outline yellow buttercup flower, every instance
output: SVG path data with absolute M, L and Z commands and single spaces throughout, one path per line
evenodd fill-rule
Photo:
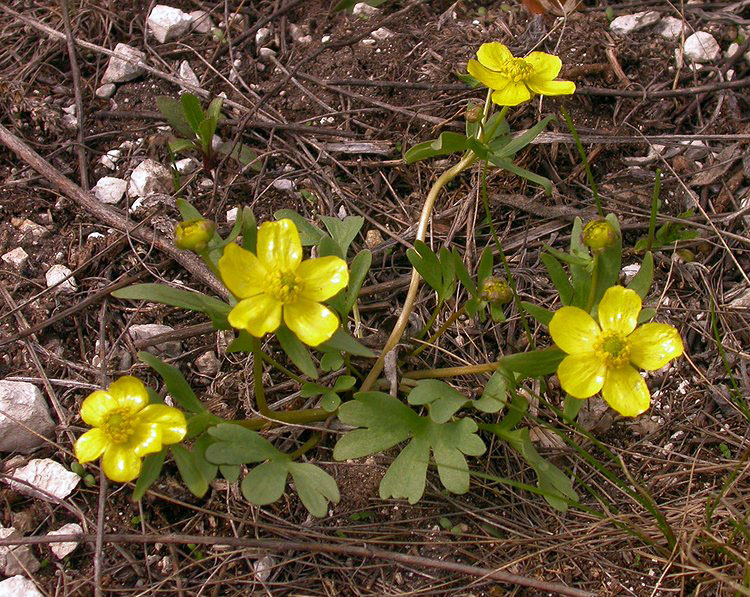
M 163 446 L 180 442 L 186 436 L 187 426 L 183 413 L 177 409 L 163 404 L 150 404 L 147 389 L 141 381 L 131 376 L 124 376 L 111 384 L 108 389 L 95 391 L 86 398 L 81 407 L 81 418 L 93 428 L 78 438 L 74 446 L 75 456 L 81 464 L 102 457 L 101 465 L 107 477 L 115 482 L 125 482 L 133 480 L 140 474 L 142 458 L 148 454 L 161 451 Z
M 348 284 L 349 275 L 346 262 L 339 257 L 329 256 L 302 261 L 302 250 L 299 234 L 293 220 L 283 219 L 275 222 L 264 222 L 259 228 L 257 238 L 257 255 L 232 243 L 226 246 L 218 266 L 223 282 L 232 293 L 242 300 L 229 312 L 228 321 L 235 328 L 244 329 L 254 336 L 260 337 L 277 329 L 283 320 L 286 325 L 302 342 L 314 347 L 330 338 L 337 329 L 339 322 L 335 313 L 320 302 L 334 296 Z
M 467 67 L 468 72 L 486 86 L 493 90 L 492 101 L 500 106 L 514 106 L 529 100 L 535 94 L 552 96 L 574 94 L 576 86 L 572 81 L 555 81 L 563 65 L 558 57 L 542 52 L 533 52 L 522 58 L 515 58 L 507 47 L 497 42 L 481 44 L 477 54 L 478 60 L 469 60 Z
M 563 390 L 575 398 L 583 399 L 592 396 L 601 390 L 603 398 L 613 409 L 626 416 L 637 416 L 649 408 L 650 394 L 644 379 L 635 367 L 647 370 L 656 370 L 683 354 L 683 343 L 676 329 L 670 325 L 659 323 L 647 323 L 637 327 L 637 320 L 642 304 L 641 299 L 635 291 L 615 285 L 606 291 L 598 307 L 598 323 L 585 311 L 576 307 L 566 306 L 556 311 L 549 325 L 549 330 L 555 344 L 568 355 L 559 365 L 557 372 Z

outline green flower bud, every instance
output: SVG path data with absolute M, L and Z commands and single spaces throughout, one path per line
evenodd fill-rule
M 513 294 L 512 290 L 506 281 L 500 278 L 493 276 L 488 276 L 483 282 L 481 286 L 480 295 L 483 300 L 491 304 L 501 305 L 509 302 L 513 299 Z
M 175 231 L 175 243 L 177 247 L 182 250 L 190 250 L 194 252 L 201 252 L 205 250 L 215 231 L 215 225 L 212 221 L 201 218 L 181 222 L 177 225 Z
M 614 245 L 618 237 L 617 232 L 609 222 L 603 219 L 590 221 L 584 228 L 582 235 L 583 243 L 591 249 L 595 251 L 600 251 L 608 248 Z
M 465 114 L 465 118 L 467 122 L 472 123 L 476 123 L 482 118 L 483 114 L 483 107 L 480 105 L 470 104 L 467 108 Z

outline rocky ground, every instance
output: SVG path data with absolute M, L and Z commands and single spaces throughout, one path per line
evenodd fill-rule
M 625 3 L 585 0 L 574 13 L 533 15 L 522 3 L 391 0 L 334 12 L 335 2 L 172 0 L 168 3 L 14 0 L 0 4 L 0 142 L 0 451 L 2 455 L 0 539 L 28 538 L 20 548 L 0 547 L 0 595 L 88 595 L 95 593 L 362 595 L 426 594 L 459 595 L 542 594 L 542 589 L 499 584 L 481 573 L 496 570 L 600 595 L 748 594 L 748 378 L 746 369 L 750 182 L 750 5 L 747 1 L 674 4 L 652 0 Z M 447 495 L 433 481 L 417 506 L 378 500 L 377 487 L 392 454 L 352 463 L 332 463 L 330 442 L 309 455 L 336 477 L 343 499 L 325 519 L 312 519 L 294 496 L 262 509 L 246 504 L 233 484 L 218 482 L 198 501 L 181 485 L 173 465 L 140 504 L 130 501 L 130 487 L 102 484 L 95 468 L 71 473 L 73 440 L 83 429 L 77 410 L 88 392 L 125 373 L 160 384 L 134 354 L 147 347 L 178 366 L 220 417 L 248 416 L 249 359 L 225 352 L 231 333 L 214 333 L 202 317 L 174 308 L 114 299 L 111 290 L 141 280 L 217 290 L 170 240 L 179 217 L 174 197 L 184 196 L 227 233 L 242 206 L 251 206 L 260 222 L 284 207 L 311 217 L 363 215 L 367 222 L 354 247 L 369 246 L 375 257 L 360 302 L 363 329 L 377 347 L 397 317 L 409 264 L 405 257 L 427 188 L 449 162 L 441 159 L 406 166 L 402 152 L 444 130 L 461 129 L 467 104 L 484 98 L 458 78 L 482 41 L 502 41 L 520 56 L 536 48 L 559 55 L 578 90 L 573 97 L 538 99 L 510 113 L 511 129 L 523 131 L 548 112 L 559 117 L 516 162 L 553 180 L 552 197 L 510 174 L 489 173 L 490 206 L 522 298 L 554 309 L 557 300 L 539 259 L 543 243 L 565 248 L 573 218 L 592 215 L 595 195 L 559 108 L 566 107 L 581 137 L 603 205 L 622 221 L 626 247 L 646 234 L 656 169 L 662 172 L 659 223 L 671 238 L 656 254 L 655 286 L 646 304 L 659 307 L 659 319 L 679 327 L 687 354 L 678 364 L 648 378 L 654 401 L 647 415 L 628 421 L 591 402 L 579 421 L 599 443 L 566 429 L 582 451 L 553 440 L 539 425 L 563 425 L 545 405 L 531 405 L 536 448 L 571 475 L 585 507 L 558 514 L 533 492 L 477 478 L 466 496 Z M 207 172 L 195 155 L 171 161 L 166 147 L 171 131 L 156 108 L 156 97 L 185 91 L 225 99 L 225 118 L 215 140 L 244 143 L 258 159 L 245 165 L 227 158 Z M 440 199 L 431 226 L 432 241 L 458 247 L 472 265 L 489 241 L 478 196 L 479 172 L 470 172 L 451 185 Z M 443 340 L 443 351 L 424 351 L 423 366 L 478 363 L 527 347 L 517 312 L 500 326 L 460 318 Z M 483 473 L 534 485 L 533 471 L 506 446 L 495 446 L 480 466 Z M 33 544 L 51 533 L 120 536 L 108 542 Z M 298 390 L 269 372 L 269 396 L 281 402 Z M 420 324 L 429 317 L 432 297 L 424 290 L 416 314 Z M 631 250 L 624 257 L 626 277 L 640 258 Z M 469 393 L 487 381 L 479 376 L 462 381 Z M 164 543 L 164 534 L 205 538 Z M 349 549 L 353 546 L 384 550 L 375 557 Z M 34 162 L 24 145 L 48 162 Z M 473 574 L 451 564 L 474 565 Z

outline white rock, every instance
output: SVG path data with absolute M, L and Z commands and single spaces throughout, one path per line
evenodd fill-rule
M 48 458 L 31 460 L 26 466 L 16 469 L 8 474 L 8 479 L 4 482 L 9 482 L 12 489 L 24 494 L 44 500 L 54 502 L 50 496 L 61 500 L 67 497 L 77 486 L 82 479 L 79 475 L 71 471 L 59 463 Z M 14 479 L 25 481 L 27 483 L 16 483 Z M 41 490 L 36 492 L 34 488 Z
M 624 283 L 629 284 L 635 276 L 640 270 L 640 264 L 631 264 L 623 267 L 622 269 L 622 273 L 624 277 Z
M 172 327 L 159 324 L 141 324 L 131 326 L 128 331 L 131 338 L 135 341 L 140 341 L 147 340 L 161 334 L 175 331 Z M 178 341 L 169 341 L 148 347 L 147 346 L 146 350 L 155 354 L 163 353 L 169 356 L 175 357 L 179 355 L 181 351 L 181 343 Z
M 395 35 L 393 32 L 386 28 L 382 27 L 371 32 L 371 37 L 379 41 L 385 40 Z
M 272 186 L 276 189 L 283 192 L 293 192 L 295 189 L 295 184 L 292 180 L 283 178 L 279 178 L 272 183 Z
M 49 234 L 48 230 L 43 226 L 29 219 L 24 219 L 22 220 L 13 220 L 13 224 L 24 237 L 30 237 L 32 241 L 36 243 Z
M 265 47 L 259 49 L 259 59 L 263 62 L 270 63 L 274 57 L 275 58 L 277 54 L 275 50 Z
M 180 64 L 178 71 L 178 75 L 180 79 L 189 84 L 195 87 L 200 87 L 200 82 L 197 76 L 191 67 L 187 60 L 183 60 Z
M 212 150 L 214 151 L 218 151 L 221 147 L 223 144 L 222 138 L 215 134 L 212 138 Z
M 126 191 L 128 184 L 126 180 L 114 177 L 101 177 L 97 182 L 96 186 L 92 189 L 97 199 L 102 203 L 114 205 L 120 202 Z
M 69 268 L 61 264 L 56 264 L 49 268 L 45 274 L 46 282 L 48 288 L 55 287 L 55 292 L 68 293 L 77 291 L 77 283 L 74 277 L 71 276 L 72 272 Z
M 721 50 L 719 45 L 715 38 L 709 32 L 699 31 L 690 36 L 685 40 L 683 48 L 684 54 L 689 60 L 698 63 L 703 63 L 710 62 L 717 59 L 721 55 Z
M 265 555 L 253 563 L 253 572 L 257 581 L 264 583 L 269 579 L 274 567 L 276 564 L 274 558 L 269 555 Z
M 58 559 L 62 559 L 74 551 L 80 543 L 76 541 L 70 541 L 68 542 L 50 543 L 49 546 L 51 551 Z M 78 523 L 67 523 L 58 530 L 49 532 L 47 536 L 83 534 L 83 529 Z
M 208 178 L 204 178 L 199 181 L 199 187 L 208 190 L 213 189 L 214 185 L 214 181 Z
M 311 35 L 303 35 L 305 36 L 301 36 L 296 40 L 295 41 L 300 44 L 304 45 L 312 43 L 313 39 Z
M 610 24 L 610 30 L 614 33 L 624 35 L 641 30 L 656 23 L 660 20 L 660 13 L 655 11 L 645 11 L 626 15 L 621 15 L 612 20 Z
M 0 546 L 0 572 L 6 576 L 10 576 L 24 574 L 28 572 L 36 572 L 41 566 L 34 556 L 30 546 L 19 545 L 17 546 Z M 22 534 L 13 527 L 7 528 L 0 526 L 0 539 L 17 539 L 22 537 Z
M 193 158 L 186 158 L 175 161 L 175 167 L 179 174 L 183 175 L 191 173 L 197 169 L 199 165 L 197 161 Z
M 18 247 L 2 255 L 3 262 L 16 269 L 19 270 L 23 269 L 28 260 L 28 255 L 23 248 Z
M 32 383 L 1 380 L 0 385 L 0 411 L 7 414 L 11 419 L 0 413 L 0 452 L 16 452 L 27 453 L 46 443 L 43 438 L 53 438 L 55 425 L 50 415 L 48 406 L 40 390 Z M 26 429 L 32 430 L 36 433 L 32 433 Z
M 99 239 L 104 238 L 104 234 L 103 234 L 99 232 L 92 232 L 87 236 L 87 240 L 92 241 L 98 240 Z
M 686 27 L 684 22 L 680 19 L 670 16 L 662 17 L 661 23 L 657 29 L 659 35 L 667 39 L 674 40 L 679 39 Z
M 363 45 L 368 46 L 377 44 L 377 40 L 370 38 L 363 38 L 360 43 Z
M 300 38 L 304 36 L 302 29 L 294 23 L 290 23 L 287 27 L 291 38 L 294 42 L 298 42 Z
M 103 99 L 107 99 L 113 96 L 116 90 L 116 85 L 113 83 L 106 83 L 97 88 L 95 92 L 96 97 Z
M 131 213 L 135 213 L 140 209 L 144 202 L 144 198 L 140 197 L 136 199 L 130 204 L 129 211 Z
M 202 10 L 194 10 L 189 13 L 191 20 L 190 30 L 204 34 L 210 33 L 214 26 L 214 23 L 209 14 Z
M 326 44 L 324 43 L 328 43 L 331 39 L 331 36 L 329 35 L 324 35 L 321 39 L 321 43 Z
M 145 159 L 135 168 L 131 175 L 128 190 L 128 197 L 145 197 L 152 194 L 162 192 L 167 192 L 171 183 L 171 176 L 167 168 L 151 159 Z
M 30 580 L 20 575 L 15 575 L 0 582 L 0 597 L 45 597 L 42 593 L 38 591 L 34 583 Z
M 118 162 L 122 155 L 122 151 L 119 149 L 113 149 L 108 151 L 103 155 L 101 157 L 99 161 L 103 166 L 111 170 L 115 170 L 117 162 Z
M 220 370 L 220 362 L 215 352 L 213 351 L 207 351 L 196 358 L 194 362 L 195 366 L 199 373 L 209 376 L 215 375 Z
M 114 56 L 110 58 L 107 68 L 101 80 L 101 84 L 116 83 L 123 83 L 134 79 L 145 73 L 145 69 L 139 63 L 145 62 L 145 54 L 141 51 L 122 43 L 118 43 L 115 47 L 115 53 L 123 57 Z
M 354 5 L 352 12 L 353 16 L 357 16 L 370 17 L 378 14 L 379 9 L 368 4 L 364 2 L 361 2 Z
M 233 224 L 236 222 L 238 215 L 238 209 L 239 208 L 235 207 L 230 209 L 226 212 L 226 220 L 228 224 Z
M 272 36 L 271 29 L 266 27 L 262 27 L 257 30 L 255 37 L 256 48 L 261 48 L 267 46 L 271 40 Z
M 147 19 L 147 26 L 152 35 L 161 43 L 177 38 L 185 33 L 193 22 L 193 18 L 188 14 L 179 9 L 163 5 L 155 5 Z

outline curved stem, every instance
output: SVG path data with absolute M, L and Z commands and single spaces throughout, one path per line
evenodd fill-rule
M 305 383 L 304 379 L 279 363 L 279 362 L 269 355 L 262 351 L 261 352 L 262 360 L 264 360 L 269 364 L 277 369 L 283 373 L 288 377 L 300 383 Z
M 585 311 L 590 314 L 592 308 L 593 308 L 597 290 L 599 274 L 599 254 L 594 251 L 592 273 L 591 281 L 591 285 Z
M 422 338 L 431 328 L 434 324 L 439 314 L 439 312 L 443 305 L 443 301 L 439 300 L 429 319 L 423 327 L 415 337 L 418 340 Z
M 263 386 L 262 378 L 263 352 L 261 348 L 261 343 L 259 338 L 252 337 L 253 373 L 253 381 L 256 404 L 260 413 L 265 416 L 271 417 L 272 413 L 268 407 Z
M 312 422 L 323 421 L 333 414 L 323 409 L 309 409 L 284 412 L 271 412 L 269 417 L 257 417 L 249 419 L 230 420 L 226 422 L 238 425 L 253 430 L 257 430 L 268 426 L 274 422 L 303 425 Z
M 404 377 L 410 379 L 445 378 L 465 375 L 469 375 L 493 372 L 499 367 L 499 362 L 495 362 L 473 365 L 433 369 L 419 370 L 406 373 Z
M 293 460 L 295 460 L 316 446 L 319 442 L 322 436 L 320 433 L 316 433 L 308 439 L 305 443 L 296 450 L 288 456 Z
M 462 305 L 458 310 L 451 314 L 436 332 L 423 344 L 415 349 L 411 356 L 416 356 L 422 352 L 426 348 L 434 343 L 459 317 L 465 313 L 465 305 Z
M 409 317 L 413 309 L 419 287 L 420 275 L 413 269 L 410 283 L 401 313 L 382 351 L 362 385 L 359 391 L 369 391 L 383 369 L 385 356 L 398 344 L 407 326 Z M 440 191 L 445 185 L 475 162 L 476 154 L 468 153 L 456 165 L 442 173 L 430 190 L 423 206 L 418 225 L 416 236 L 416 240 L 424 240 L 429 221 L 435 202 Z

